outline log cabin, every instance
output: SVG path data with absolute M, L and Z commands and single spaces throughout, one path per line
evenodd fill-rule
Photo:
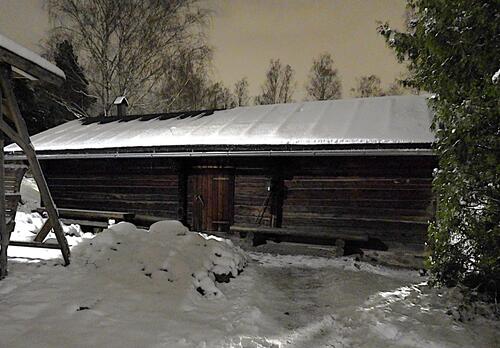
M 179 220 L 194 231 L 214 232 L 249 231 L 278 236 L 283 240 L 326 243 L 339 239 L 369 241 L 385 248 L 402 247 L 421 250 L 424 245 L 428 223 L 433 217 L 434 207 L 431 185 L 432 174 L 437 162 L 431 148 L 434 138 L 430 128 L 433 117 L 425 96 L 387 96 L 381 97 L 241 107 L 224 110 L 208 110 L 157 114 L 98 117 L 71 121 L 33 136 L 32 140 L 56 205 L 60 208 L 124 211 L 139 214 Z M 24 160 L 15 144 L 4 149 L 11 160 Z

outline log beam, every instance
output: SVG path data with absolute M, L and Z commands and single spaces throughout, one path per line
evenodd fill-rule
M 64 82 L 64 77 L 57 75 L 50 71 L 49 71 L 42 66 L 22 56 L 10 51 L 3 47 L 0 47 L 0 62 L 3 62 L 7 64 L 11 70 L 10 66 L 14 66 L 20 70 L 25 72 L 40 80 L 45 81 L 58 86 Z

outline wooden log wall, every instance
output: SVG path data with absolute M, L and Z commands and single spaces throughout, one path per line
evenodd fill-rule
M 394 157 L 362 157 L 324 159 L 321 164 L 308 160 L 302 160 L 292 172 L 292 176 L 285 180 L 286 194 L 283 209 L 283 227 L 310 227 L 327 228 L 340 232 L 352 233 L 367 232 L 370 238 L 378 239 L 389 245 L 401 244 L 412 247 L 421 248 L 426 238 L 427 224 L 433 215 L 431 180 L 431 174 L 435 164 L 435 159 L 427 157 L 400 158 Z
M 234 174 L 234 224 L 243 224 L 310 229 L 315 228 L 325 228 L 344 233 L 368 233 L 371 238 L 376 238 L 389 245 L 400 243 L 410 246 L 422 247 L 426 237 L 427 223 L 433 216 L 432 193 L 431 189 L 432 171 L 436 164 L 436 159 L 428 156 L 416 156 L 394 157 L 322 157 L 300 158 L 253 158 L 173 160 L 157 158 L 146 159 L 68 160 L 44 160 L 43 164 L 49 186 L 57 205 L 63 208 L 124 211 L 187 221 L 188 225 L 192 223 L 193 177 L 203 173 Z M 274 201 L 269 195 L 268 187 L 273 179 L 275 186 L 284 185 L 283 198 Z M 272 207 L 282 200 L 282 207 Z
M 259 216 L 263 216 L 259 224 L 266 226 L 271 226 L 271 215 L 270 202 L 266 202 L 269 197 L 268 187 L 271 179 L 270 175 L 260 174 L 262 175 L 235 175 L 234 218 L 235 224 L 258 224 Z
M 50 190 L 57 206 L 63 208 L 130 212 L 140 214 L 176 219 L 178 218 L 179 203 L 178 196 L 178 165 L 170 159 L 83 159 L 81 160 L 46 160 L 42 162 Z

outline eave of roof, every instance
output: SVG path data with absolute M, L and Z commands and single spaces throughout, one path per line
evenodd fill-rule
M 434 156 L 431 145 L 427 143 L 415 144 L 355 145 L 357 146 L 345 145 L 321 146 L 317 145 L 311 146 L 296 146 L 292 145 L 282 146 L 248 146 L 214 147 L 208 148 L 203 146 L 195 147 L 179 147 L 173 148 L 169 147 L 159 148 L 127 148 L 89 149 L 85 151 L 43 151 L 37 152 L 37 157 L 43 160 L 66 159 L 88 159 L 111 158 L 185 158 L 208 157 L 301 157 L 308 156 L 312 157 L 329 156 Z M 6 154 L 6 158 L 12 160 L 22 160 L 26 159 L 22 152 L 12 152 Z

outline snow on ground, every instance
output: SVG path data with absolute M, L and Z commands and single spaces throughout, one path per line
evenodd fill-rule
M 473 321 L 460 322 L 447 312 L 458 305 L 459 298 L 450 291 L 429 289 L 417 272 L 397 270 L 369 265 L 349 258 L 331 259 L 307 256 L 280 256 L 257 253 L 248 253 L 249 263 L 242 273 L 228 283 L 213 283 L 213 272 L 218 268 L 237 273 L 244 260 L 241 250 L 226 242 L 185 231 L 178 223 L 169 221 L 154 225 L 149 232 L 121 223 L 74 248 L 72 265 L 62 268 L 60 260 L 42 261 L 36 264 L 11 261 L 9 277 L 0 282 L 0 347 L 22 347 L 34 345 L 38 347 L 70 346 L 75 347 L 402 347 L 497 347 L 500 342 L 498 322 L 478 316 Z M 197 291 L 197 287 L 204 283 L 203 278 L 207 282 L 205 296 Z
M 126 223 L 120 223 L 91 239 L 78 237 L 72 251 L 72 265 L 63 268 L 58 250 L 45 250 L 54 253 L 41 255 L 38 249 L 24 248 L 24 252 L 37 252 L 21 258 L 16 257 L 19 248 L 9 248 L 10 260 L 9 276 L 0 282 L 0 347 L 90 347 L 385 347 L 500 347 L 500 323 L 480 315 L 459 319 L 456 314 L 461 298 L 457 290 L 431 289 L 426 286 L 426 278 L 419 276 L 418 272 L 371 265 L 351 258 L 329 258 L 295 255 L 274 255 L 255 252 L 245 253 L 228 241 L 189 232 L 176 221 L 164 221 L 155 224 L 147 231 Z M 27 222 L 26 229 L 33 227 Z

